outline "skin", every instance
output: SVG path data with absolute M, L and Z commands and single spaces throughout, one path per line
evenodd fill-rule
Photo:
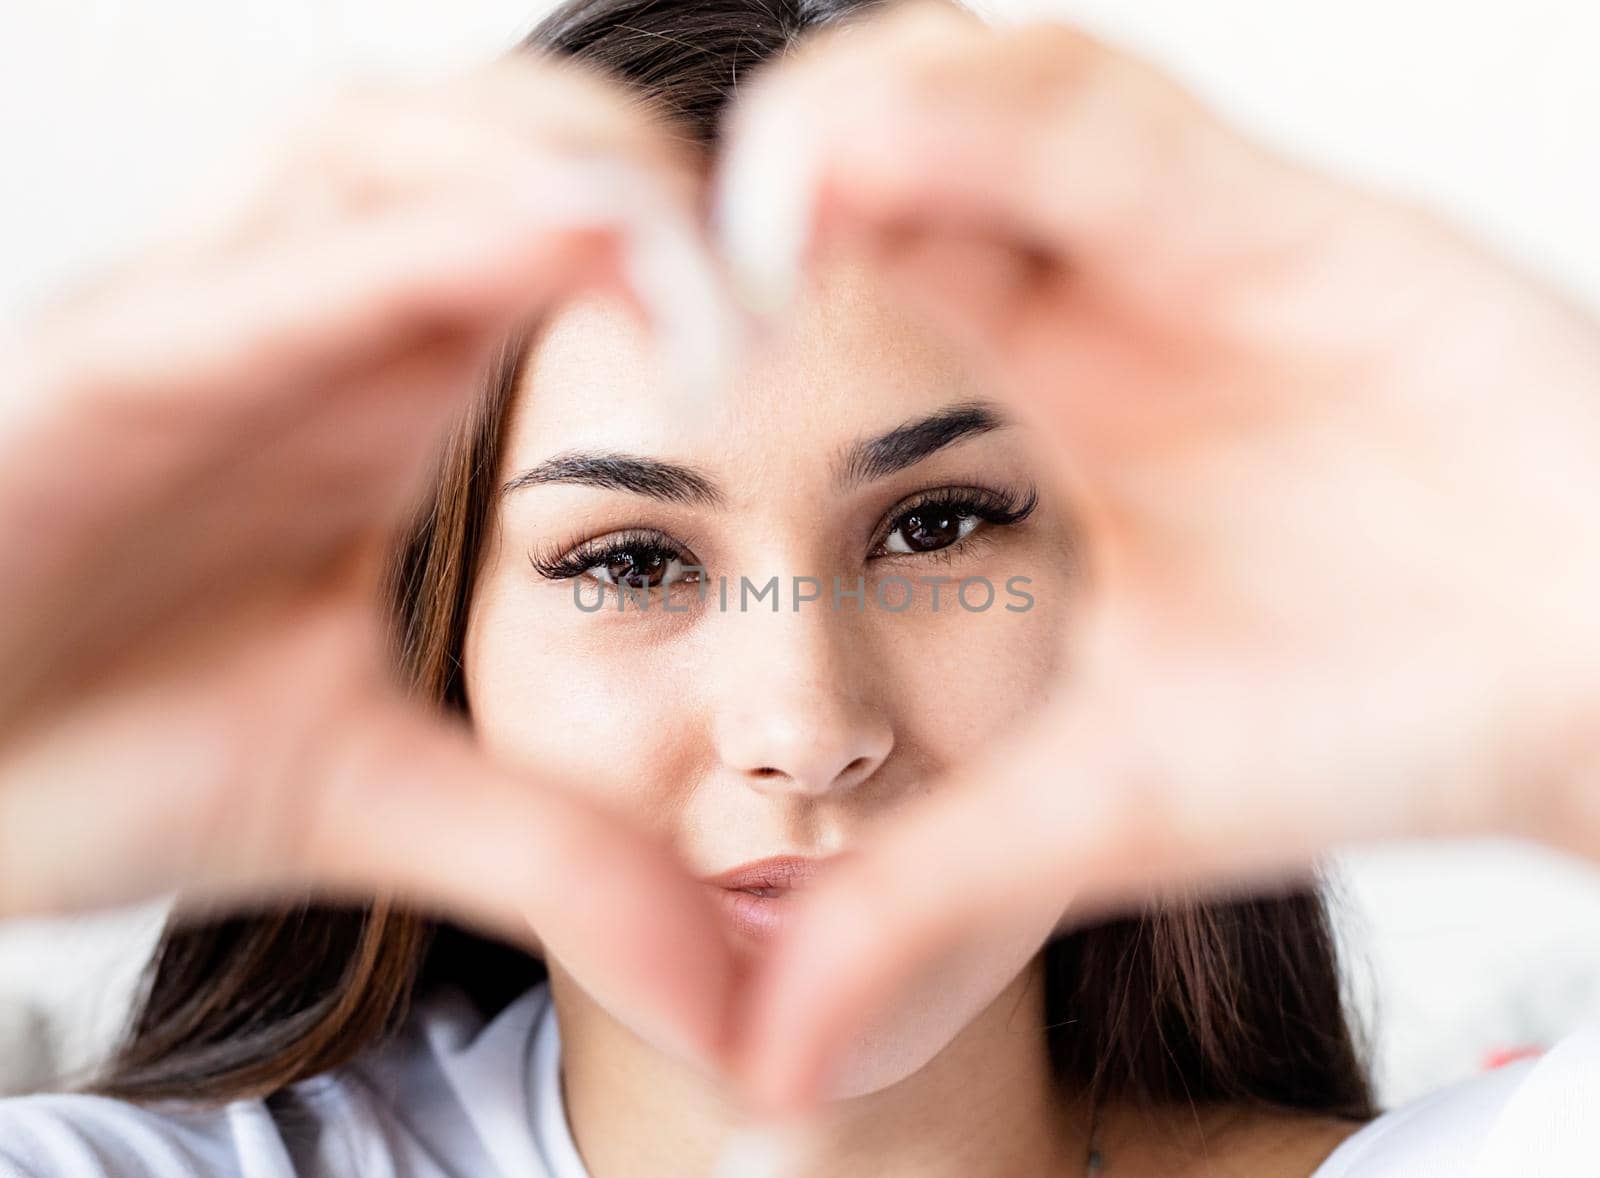
M 858 1029 L 967 942 L 1065 910 L 1084 921 L 1170 887 L 1245 888 L 1295 875 L 1326 851 L 1356 840 L 1506 832 L 1600 855 L 1595 734 L 1600 694 L 1600 324 L 1558 293 L 1511 269 L 1435 215 L 1331 179 L 1251 143 L 1154 67 L 1060 24 L 995 30 L 940 2 L 902 6 L 868 28 L 822 36 L 755 83 L 738 108 L 718 178 L 723 248 L 752 303 L 781 308 L 798 276 L 841 246 L 874 260 L 887 285 L 943 325 L 1055 455 L 1049 468 L 1080 507 L 1097 600 L 1071 618 L 1072 680 L 1014 739 L 988 748 L 816 889 L 766 970 L 739 1036 L 747 1092 L 766 1109 L 796 1112 L 818 1097 Z
M 0 525 L 10 537 L 0 586 L 0 914 L 72 910 L 185 886 L 199 900 L 392 892 L 518 936 L 532 923 L 560 966 L 633 1030 L 715 1064 L 762 1110 L 799 1110 L 829 1092 L 830 1075 L 868 1088 L 884 1077 L 855 1058 L 866 1029 L 946 961 L 990 961 L 980 936 L 1025 945 L 1065 911 L 1086 916 L 1174 884 L 1245 887 L 1351 840 L 1498 831 L 1593 854 L 1600 848 L 1600 671 L 1600 332 L 1592 317 L 1424 212 L 1331 180 L 1249 144 L 1154 69 L 1061 26 L 994 32 L 925 4 L 797 53 L 743 95 L 717 179 L 725 261 L 761 306 L 778 304 L 813 247 L 846 240 L 962 342 L 1042 448 L 1041 481 L 1080 504 L 1100 608 L 1067 615 L 1074 691 L 1046 691 L 1013 740 L 980 740 L 945 782 L 873 829 L 744 982 L 729 1025 L 734 960 L 703 894 L 664 845 L 562 777 L 576 753 L 552 730 L 551 770 L 503 763 L 385 682 L 378 561 L 486 350 L 522 314 L 618 281 L 616 215 L 577 227 L 552 211 L 660 189 L 642 212 L 683 228 L 695 218 L 694 180 L 658 134 L 604 87 L 524 62 L 434 88 L 367 95 L 305 129 L 285 168 L 212 205 L 181 233 L 28 326 L 0 352 Z M 550 163 L 574 143 L 630 164 L 652 183 L 565 186 Z M 785 626 L 771 637 L 786 661 L 838 653 Z M 693 854 L 746 854 L 731 828 L 701 827 Z M 823 819 L 744 833 L 822 840 L 845 828 Z M 959 1006 L 985 1010 L 977 981 Z M 595 871 L 616 887 L 572 887 Z
M 617 262 L 645 219 L 699 251 L 687 196 L 694 179 L 670 145 L 627 101 L 590 78 L 545 62 L 515 60 L 431 83 L 359 87 L 247 157 L 261 168 L 210 192 L 152 247 L 62 296 L 0 347 L 0 530 L 17 541 L 0 565 L 0 915 L 65 912 L 183 889 L 180 901 L 206 909 L 318 893 L 353 899 L 386 892 L 517 938 L 533 919 L 570 966 L 629 1010 L 631 1024 L 700 1058 L 720 1040 L 730 971 L 709 906 L 666 850 L 537 773 L 511 771 L 484 755 L 464 727 L 405 697 L 388 666 L 381 567 L 488 352 L 520 318 L 588 289 L 626 290 Z M 572 862 L 605 863 L 627 887 L 572 896 L 562 889 Z M 617 167 L 633 177 L 618 198 Z
M 923 323 L 877 298 L 860 270 L 834 275 L 798 319 L 792 337 L 776 341 L 730 384 L 689 401 L 666 390 L 642 329 L 615 304 L 586 302 L 558 317 L 535 353 L 512 409 L 500 483 L 555 456 L 587 451 L 644 455 L 693 468 L 721 491 L 720 505 L 671 504 L 627 491 L 554 481 L 505 495 L 475 588 L 463 659 L 474 732 L 501 760 L 537 765 L 676 849 L 690 873 L 702 879 L 771 855 L 827 856 L 853 850 L 866 830 L 1029 712 L 1056 667 L 1056 642 L 1076 587 L 1068 521 L 1059 503 L 1045 500 L 1020 524 L 982 523 L 960 541 L 929 553 L 868 555 L 916 495 L 977 485 L 1023 500 L 1038 477 L 1019 431 L 1007 426 L 960 438 L 901 471 L 840 489 L 835 460 L 849 445 L 982 397 L 949 348 Z M 704 606 L 680 590 L 683 615 L 609 607 L 593 614 L 575 607 L 573 580 L 545 580 L 530 566 L 529 552 L 562 554 L 582 542 L 631 529 L 655 529 L 684 547 L 707 572 L 736 582 L 726 611 L 713 587 Z M 871 1089 L 914 1070 L 1011 981 L 1051 929 L 1049 920 L 953 967 L 842 1083 L 848 1091 Z M 935 611 L 932 586 L 920 584 L 906 609 L 831 607 L 832 577 L 849 589 L 861 575 L 874 603 L 883 577 L 951 577 Z M 953 581 L 978 576 L 1001 588 L 1012 576 L 1030 579 L 1033 608 L 964 610 Z M 762 582 L 776 573 L 784 595 L 777 613 L 762 603 L 738 609 L 737 577 Z M 794 609 L 790 577 L 821 578 L 825 597 Z M 598 599 L 598 582 L 581 577 L 583 599 Z M 883 585 L 884 600 L 899 605 L 902 588 Z
M 700 878 L 770 855 L 842 853 L 1035 708 L 1067 655 L 1057 641 L 1083 587 L 1065 503 L 1047 498 L 1020 524 L 980 523 L 964 538 L 930 553 L 870 556 L 876 535 L 900 521 L 906 501 L 928 490 L 975 485 L 1020 491 L 1038 480 L 1037 460 L 1014 425 L 963 437 L 889 476 L 841 488 L 834 459 L 853 443 L 982 396 L 955 347 L 921 316 L 888 299 L 869 269 L 840 260 L 816 278 L 790 324 L 723 387 L 688 397 L 667 387 L 642 327 L 615 302 L 589 298 L 558 314 L 534 349 L 512 404 L 497 483 L 576 451 L 637 454 L 690 467 L 722 492 L 718 505 L 670 503 L 633 491 L 569 481 L 536 483 L 504 494 L 475 584 L 464 652 L 464 675 L 475 734 L 504 762 L 542 768 L 671 846 Z M 1056 922 L 1049 919 L 964 948 L 861 1033 L 834 1079 L 826 1122 L 803 1142 L 808 1174 L 1071 1174 L 1083 1155 L 1086 1120 L 1048 1075 L 1039 949 Z M 744 1111 L 720 1083 L 634 1035 L 563 968 L 558 953 L 548 955 L 563 1044 L 564 1086 L 573 1133 L 593 1174 L 705 1174 Z M 573 581 L 541 577 L 528 554 L 563 554 L 581 542 L 641 528 L 664 533 L 712 575 L 866 577 L 869 588 L 880 576 L 1029 577 L 1035 605 L 1024 612 L 962 610 L 946 588 L 937 611 L 925 586 L 904 612 L 816 603 L 725 610 L 682 592 L 682 616 L 613 603 L 592 614 L 575 607 Z M 1330 1147 L 1329 1126 L 1268 1119 L 1230 1127 L 1207 1118 L 1210 1150 L 1259 1160 L 1253 1173 L 1297 1175 Z M 1198 1145 L 1188 1118 L 1159 1111 L 1133 1138 L 1175 1131 L 1182 1139 L 1149 1156 L 1173 1171 L 1174 1154 Z M 766 946 L 728 930 L 747 974 Z M 593 571 L 575 582 L 584 601 L 601 593 Z M 617 886 L 596 873 L 573 887 Z

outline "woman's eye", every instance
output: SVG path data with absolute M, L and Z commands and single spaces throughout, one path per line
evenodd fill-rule
M 641 531 L 636 533 L 620 532 L 570 547 L 543 551 L 536 549 L 528 553 L 529 561 L 540 576 L 549 581 L 567 581 L 585 577 L 605 585 L 642 590 L 670 587 L 679 583 L 700 581 L 702 574 L 691 552 L 654 531 Z
M 979 514 L 934 504 L 917 508 L 900 516 L 884 541 L 885 550 L 892 553 L 915 553 L 930 552 L 950 546 L 970 534 L 981 522 Z
M 626 585 L 635 588 L 652 588 L 679 583 L 686 579 L 686 570 L 683 560 L 676 554 L 662 549 L 626 548 L 609 552 L 603 560 L 587 567 L 582 573 L 604 584 Z
M 1001 491 L 983 487 L 952 488 L 900 505 L 898 512 L 890 517 L 891 525 L 873 549 L 876 555 L 913 555 L 930 553 L 954 547 L 984 525 L 1003 527 L 1019 523 L 1031 514 L 1038 502 L 1037 490 L 1030 486 L 1021 491 Z

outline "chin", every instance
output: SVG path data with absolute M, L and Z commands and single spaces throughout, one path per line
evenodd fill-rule
M 990 952 L 976 959 L 967 959 L 932 976 L 913 993 L 900 996 L 891 1008 L 856 1038 L 834 1075 L 827 1097 L 837 1101 L 866 1097 L 893 1087 L 929 1068 L 963 1069 L 966 1048 L 976 1048 L 987 1035 L 1030 1033 L 1037 1035 L 1042 1049 L 1045 1033 L 1042 1006 L 1030 1005 L 1028 998 L 1041 998 L 1036 966 L 1042 942 L 1031 938 L 1023 945 L 1012 945 L 1003 953 Z

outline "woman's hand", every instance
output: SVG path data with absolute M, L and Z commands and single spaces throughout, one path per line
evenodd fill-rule
M 288 139 L 258 182 L 160 249 L 54 310 L 7 354 L 0 443 L 0 667 L 0 915 L 73 910 L 182 887 L 198 899 L 260 900 L 307 888 L 355 897 L 382 890 L 519 935 L 532 925 L 584 984 L 655 1038 L 703 1055 L 719 1034 L 727 973 L 713 914 L 669 853 L 556 787 L 487 761 L 461 726 L 408 699 L 391 672 L 380 587 L 385 559 L 424 487 L 448 425 L 466 405 L 492 349 L 510 328 L 583 287 L 607 285 L 655 310 L 661 292 L 643 288 L 630 264 L 640 246 L 677 252 L 682 297 L 710 312 L 716 283 L 694 223 L 691 172 L 627 100 L 586 75 L 518 59 L 442 83 L 362 89 Z
M 1161 74 L 1064 27 L 993 31 L 940 4 L 923 4 L 821 40 L 756 84 L 736 123 L 717 208 L 730 259 L 757 303 L 780 306 L 808 260 L 832 248 L 863 250 L 972 347 L 1038 434 L 1080 514 L 1094 599 L 1066 640 L 1072 675 L 1016 742 L 970 766 L 918 810 L 898 814 L 864 854 L 819 887 L 771 963 L 741 1033 L 742 1071 L 757 1102 L 786 1109 L 811 1099 L 848 1037 L 946 947 L 979 929 L 1047 927 L 1054 912 L 1078 920 L 1174 886 L 1267 882 L 1346 839 L 1497 830 L 1600 850 L 1600 328 L 1422 212 L 1361 193 L 1273 156 L 1227 129 Z

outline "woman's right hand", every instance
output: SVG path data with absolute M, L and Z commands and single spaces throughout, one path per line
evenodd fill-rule
M 0 916 L 77 910 L 180 888 L 200 900 L 255 901 L 311 888 L 339 896 L 394 893 L 512 935 L 538 935 L 590 989 L 656 1041 L 704 1057 L 718 1036 L 727 971 L 713 915 L 670 853 L 551 784 L 487 760 L 462 726 L 407 698 L 389 668 L 379 588 L 387 552 L 422 489 L 447 424 L 464 406 L 488 355 L 509 328 L 581 288 L 605 285 L 651 303 L 629 276 L 629 250 L 644 235 L 678 250 L 689 281 L 705 253 L 694 239 L 690 171 L 635 107 L 598 80 L 549 63 L 513 60 L 443 82 L 363 88 L 289 138 L 264 179 L 174 240 L 50 312 L 6 353 L 0 424 L 0 778 Z

